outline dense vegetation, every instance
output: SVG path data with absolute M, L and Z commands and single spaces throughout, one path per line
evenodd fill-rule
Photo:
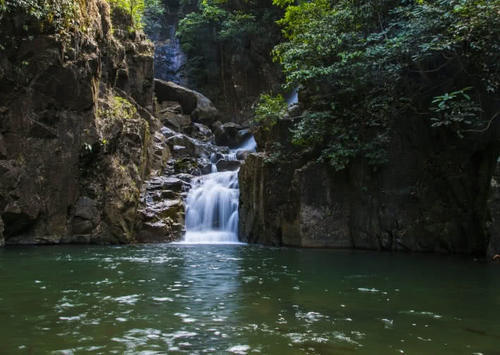
M 93 15 L 87 12 L 87 0 L 0 0 L 0 18 L 6 14 L 17 12 L 22 12 L 34 17 L 39 20 L 42 26 L 39 30 L 43 32 L 54 32 L 63 35 L 74 29 L 84 32 L 88 24 L 88 19 Z M 147 31 L 153 29 L 159 17 L 163 12 L 163 8 L 160 0 L 107 0 L 110 4 L 113 10 L 123 11 L 131 17 L 132 21 L 129 31 L 132 31 L 144 28 Z M 26 26 L 26 32 L 29 28 Z
M 186 69 L 190 84 L 203 92 L 213 99 L 220 106 L 227 104 L 226 109 L 235 111 L 243 106 L 247 105 L 255 99 L 251 97 L 254 90 L 257 92 L 267 85 L 263 83 L 279 75 L 264 67 L 270 62 L 270 51 L 279 40 L 281 36 L 276 22 L 282 14 L 282 10 L 272 6 L 271 0 L 251 0 L 247 1 L 227 0 L 204 0 L 197 2 L 191 2 L 187 1 L 182 4 L 184 12 L 190 12 L 180 21 L 177 33 L 181 42 L 182 47 L 188 58 Z
M 376 166 L 384 162 L 386 156 L 385 151 L 393 123 L 410 115 L 427 121 L 432 126 L 448 129 L 460 137 L 477 135 L 487 130 L 498 115 L 500 32 L 500 1 L 496 0 L 343 0 L 335 1 L 323 0 L 296 2 L 289 0 L 275 0 L 275 5 L 285 8 L 285 15 L 280 21 L 286 41 L 274 47 L 273 55 L 281 64 L 286 77 L 286 87 L 301 87 L 301 100 L 306 110 L 299 119 L 292 133 L 293 143 L 318 151 L 319 160 L 330 162 L 337 170 L 344 169 L 355 157 L 363 157 Z M 268 126 L 276 120 L 283 106 L 276 103 L 280 100 L 267 97 L 262 100 L 256 114 L 261 121 L 268 119 Z

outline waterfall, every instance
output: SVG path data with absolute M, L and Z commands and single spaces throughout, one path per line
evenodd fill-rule
M 286 97 L 286 101 L 289 107 L 290 106 L 297 103 L 298 103 L 298 89 L 296 86 Z
M 162 31 L 162 35 L 155 39 L 155 77 L 168 81 L 172 81 L 182 85 L 186 85 L 185 77 L 183 76 L 182 69 L 186 61 L 186 57 L 181 48 L 179 40 L 176 35 L 177 24 L 178 20 L 174 15 L 167 16 L 167 22 L 166 29 Z
M 212 173 L 196 178 L 192 183 L 192 187 L 188 194 L 186 201 L 186 233 L 182 243 L 193 244 L 214 244 L 218 243 L 227 244 L 238 243 L 238 213 L 239 199 L 238 170 L 217 172 L 216 162 L 212 161 Z M 255 141 L 252 137 L 240 147 L 223 156 L 224 160 L 236 160 L 237 152 L 244 151 L 255 151 L 256 146 Z

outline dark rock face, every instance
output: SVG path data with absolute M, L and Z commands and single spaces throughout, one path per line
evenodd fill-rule
M 489 238 L 489 242 L 487 252 L 487 257 L 492 260 L 499 262 L 500 260 L 500 165 L 498 162 L 496 168 L 494 175 L 491 180 L 491 191 L 490 196 L 488 201 L 488 205 L 490 214 L 490 219 L 488 225 L 487 223 Z
M 87 2 L 87 9 L 92 18 L 87 34 L 73 33 L 68 44 L 53 34 L 34 33 L 23 41 L 22 14 L 3 18 L 0 24 L 2 35 L 12 39 L 4 48 L 0 62 L 0 197 L 1 243 L 12 244 L 55 243 L 122 243 L 135 241 L 136 218 L 142 181 L 165 161 L 169 153 L 162 135 L 156 132 L 161 124 L 147 111 L 153 108 L 153 69 L 152 46 L 141 33 L 131 34 L 115 18 L 112 35 L 110 8 L 106 1 L 92 0 Z
M 362 161 L 354 162 L 346 171 L 336 172 L 329 166 L 311 161 L 304 155 L 294 155 L 292 148 L 286 146 L 283 138 L 290 124 L 285 119 L 264 135 L 256 135 L 260 147 L 267 147 L 267 151 L 249 155 L 240 171 L 240 240 L 256 243 L 310 247 L 348 248 L 478 254 L 485 255 L 489 238 L 485 228 L 488 217 L 487 203 L 491 176 L 496 163 L 497 149 L 486 136 L 483 143 L 454 140 L 453 145 L 448 137 L 444 137 L 418 120 L 406 119 L 404 127 L 394 127 L 389 163 L 377 172 Z M 271 142 L 281 142 L 286 149 L 277 159 L 271 149 Z M 498 250 L 496 242 L 491 239 L 490 250 Z M 496 231 L 496 215 L 490 229 Z M 497 199 L 491 198 L 489 204 L 495 204 Z

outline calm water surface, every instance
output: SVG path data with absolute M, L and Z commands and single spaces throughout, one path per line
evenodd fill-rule
M 83 353 L 201 353 L 338 354 L 364 353 L 369 354 L 500 354 L 500 267 L 465 259 L 448 257 L 320 250 L 278 249 L 239 245 L 192 245 L 144 245 L 117 247 L 79 246 L 12 248 L 0 250 L 0 353 L 58 353 L 62 354 Z

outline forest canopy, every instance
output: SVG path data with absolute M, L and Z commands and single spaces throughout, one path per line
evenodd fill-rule
M 500 18 L 500 0 L 393 0 L 359 1 L 345 0 L 335 1 L 323 0 L 294 2 L 287 0 L 274 0 L 274 5 L 285 8 L 285 14 L 279 22 L 286 40 L 274 47 L 273 56 L 281 65 L 286 77 L 286 87 L 301 87 L 307 111 L 298 121 L 293 132 L 293 142 L 298 145 L 320 150 L 320 160 L 327 161 L 337 169 L 343 169 L 354 157 L 363 157 L 376 166 L 384 162 L 386 144 L 389 139 L 391 122 L 409 115 L 420 116 L 435 127 L 446 128 L 461 136 L 485 131 L 498 115 L 494 110 L 499 88 Z

